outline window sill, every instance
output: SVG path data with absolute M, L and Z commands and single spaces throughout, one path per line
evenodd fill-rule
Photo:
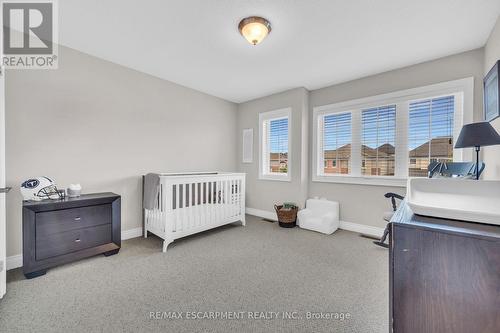
M 286 182 L 291 182 L 290 175 L 283 176 L 275 175 L 264 175 L 260 174 L 258 179 L 261 180 L 279 181 Z
M 407 183 L 407 178 L 398 178 L 376 177 L 366 177 L 344 176 L 324 176 L 314 175 L 312 181 L 315 182 L 338 183 L 349 184 L 362 185 L 383 186 L 402 187 L 406 187 Z

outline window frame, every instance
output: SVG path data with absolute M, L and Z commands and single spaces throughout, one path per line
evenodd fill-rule
M 455 107 L 453 136 L 455 141 L 458 136 L 463 124 L 471 123 L 473 119 L 473 107 L 474 77 L 461 79 L 415 88 L 327 105 L 313 107 L 313 153 L 311 173 L 313 182 L 323 182 L 374 185 L 405 187 L 407 182 L 409 161 L 408 136 L 409 106 L 411 102 L 450 95 L 455 95 Z M 396 105 L 395 176 L 380 176 L 362 175 L 361 170 L 362 111 L 367 109 L 387 105 Z M 319 134 L 320 117 L 331 114 L 351 112 L 351 174 L 324 174 L 319 170 L 320 154 L 318 150 L 321 144 Z M 454 149 L 453 153 L 454 161 L 470 160 L 472 156 L 472 150 Z
M 292 132 L 291 128 L 292 124 L 292 111 L 290 107 L 286 108 L 270 111 L 259 113 L 259 179 L 263 180 L 284 181 L 291 182 L 292 162 L 292 150 L 291 152 L 292 144 Z M 265 172 L 263 163 L 265 157 L 263 156 L 264 152 L 263 145 L 265 144 L 263 134 L 264 136 L 264 130 L 263 126 L 264 122 L 281 119 L 286 118 L 288 119 L 288 151 L 287 156 L 288 162 L 287 169 L 287 173 L 277 173 Z

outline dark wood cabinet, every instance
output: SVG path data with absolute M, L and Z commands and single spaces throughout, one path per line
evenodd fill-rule
M 391 223 L 390 242 L 390 331 L 396 333 L 447 332 L 462 333 L 478 332 L 489 333 L 500 332 L 500 226 L 489 225 L 426 217 L 415 215 L 409 212 L 400 221 Z
M 112 255 L 118 253 L 121 245 L 121 196 L 111 193 L 86 194 L 78 198 L 68 198 L 61 200 L 51 200 L 35 202 L 29 201 L 23 202 L 23 272 L 28 279 L 45 274 L 48 268 L 98 254 Z

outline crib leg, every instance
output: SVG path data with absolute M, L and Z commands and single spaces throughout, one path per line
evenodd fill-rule
M 167 249 L 168 245 L 173 241 L 168 240 L 170 241 L 164 240 L 163 243 L 163 247 L 162 251 L 163 253 L 167 252 Z
M 246 220 L 244 215 L 241 220 L 242 226 L 246 226 Z

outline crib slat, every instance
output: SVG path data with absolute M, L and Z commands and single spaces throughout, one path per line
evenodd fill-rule
M 223 219 L 225 222 L 226 218 L 229 216 L 228 212 L 229 213 L 228 209 L 229 207 L 227 203 L 227 199 L 228 199 L 227 195 L 228 189 L 228 185 L 229 183 L 227 179 L 225 180 L 222 181 L 222 182 L 224 189 L 224 194 L 221 196 L 224 198 L 222 204 L 222 211 Z
M 234 187 L 233 188 L 233 216 L 237 215 L 237 207 L 238 189 L 238 180 L 234 180 L 233 183 Z
M 220 222 L 224 221 L 226 217 L 226 196 L 227 192 L 226 190 L 227 182 L 224 180 L 222 180 L 221 183 L 222 188 L 221 201 L 221 216 L 222 214 L 221 220 Z
M 211 181 L 213 182 L 210 182 L 210 204 L 209 208 L 210 212 L 210 221 L 209 219 L 210 224 L 212 224 L 215 218 L 214 203 L 214 202 L 215 182 Z
M 212 223 L 215 224 L 217 220 L 217 206 L 218 188 L 218 183 L 217 179 L 214 183 L 213 200 L 212 210 L 213 212 L 213 219 Z
M 183 226 L 183 230 L 188 230 L 189 228 L 189 209 L 188 205 L 189 203 L 188 196 L 189 188 L 188 184 L 184 183 L 183 186 L 183 191 L 184 189 L 183 196 L 183 203 L 184 201 L 183 208 L 183 215 L 182 220 Z
M 240 210 L 239 215 L 241 215 L 244 219 L 245 203 L 245 187 L 244 180 L 241 180 L 240 183 L 240 206 L 239 204 Z
M 193 207 L 194 211 L 194 225 L 195 227 L 198 226 L 199 218 L 198 220 L 199 215 L 199 211 L 198 196 L 198 187 L 199 183 L 197 182 L 196 181 L 194 188 L 194 198 L 195 206 Z
M 238 180 L 237 183 L 237 198 L 236 196 L 237 202 L 236 206 L 237 214 L 238 215 L 240 215 L 241 207 L 241 180 Z
M 221 196 L 221 216 L 222 214 L 221 220 L 220 222 L 224 221 L 226 217 L 226 195 L 227 191 L 226 190 L 227 183 L 224 179 L 223 181 L 222 179 L 221 184 L 222 191 Z
M 200 225 L 200 218 L 203 205 L 202 193 L 203 189 L 203 183 L 201 182 L 197 184 L 198 192 L 198 199 L 197 203 L 198 207 L 197 212 L 198 219 L 197 221 L 197 225 Z
M 217 223 L 221 222 L 222 214 L 222 204 L 221 206 L 223 190 L 222 183 L 223 182 L 219 180 L 218 183 L 217 199 L 217 203 L 216 207 L 217 211 L 217 218 L 216 223 Z
M 231 182 L 231 194 L 230 192 L 231 198 L 230 197 L 231 206 L 231 216 L 232 218 L 235 214 L 234 213 L 235 195 L 235 185 L 236 181 L 234 178 Z
M 221 195 L 220 193 L 219 208 L 219 219 L 218 221 L 219 223 L 223 221 L 225 217 L 224 206 L 225 187 L 224 180 L 221 180 L 220 183 L 220 189 Z
M 191 225 L 191 213 L 190 215 L 191 209 L 190 199 L 191 193 L 191 189 L 190 185 L 192 185 L 188 183 L 186 184 L 185 185 L 186 190 L 185 197 L 186 202 L 185 217 L 185 228 L 186 230 L 190 229 Z
M 189 205 L 189 215 L 190 215 L 189 219 L 190 223 L 189 224 L 189 228 L 193 228 L 194 226 L 194 217 L 195 219 L 194 211 L 195 207 L 194 206 L 194 187 L 195 183 L 190 183 L 189 186 L 189 200 L 188 200 L 190 204 Z
M 172 190 L 173 192 L 172 184 L 168 181 L 164 181 L 164 190 L 163 192 L 164 196 L 163 200 L 165 208 L 164 216 L 162 218 L 162 222 L 163 226 L 161 229 L 164 231 L 165 237 L 164 239 L 170 238 L 171 232 L 172 234 L 173 228 L 171 218 L 173 206 L 173 202 Z
M 185 224 L 184 226 L 185 216 L 185 193 L 186 193 L 184 184 L 181 184 L 179 185 L 182 192 L 180 196 L 180 208 L 179 212 L 180 214 L 178 223 L 180 226 L 180 230 L 183 231 L 185 230 Z
M 176 204 L 175 208 L 176 206 L 175 223 L 174 221 L 176 231 L 181 231 L 181 227 L 179 223 L 180 215 L 180 203 L 181 199 L 180 192 L 180 184 L 178 183 L 174 186 L 176 186 L 176 200 L 175 198 Z
M 235 208 L 237 201 L 236 203 L 237 193 L 237 180 L 233 180 L 232 198 L 232 216 L 234 216 L 236 215 L 236 211 Z
M 204 219 L 203 223 L 206 224 L 209 220 L 209 216 L 208 203 L 209 205 L 208 198 L 208 182 L 205 182 L 204 185 Z
M 231 180 L 227 180 L 227 184 L 226 201 L 226 218 L 232 217 L 231 216 L 231 184 L 232 180 L 230 179 Z

